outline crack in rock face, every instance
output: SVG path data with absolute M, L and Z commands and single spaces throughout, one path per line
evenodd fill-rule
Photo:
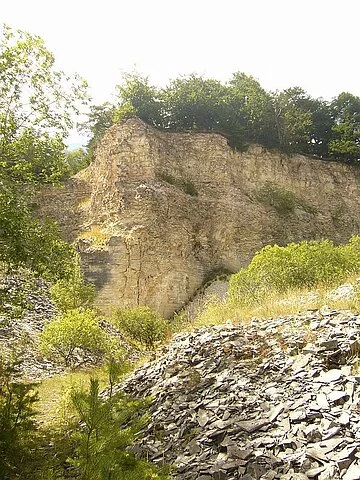
M 116 387 L 138 397 L 151 396 L 151 403 L 147 410 L 151 418 L 132 450 L 159 464 L 167 463 L 176 467 L 173 478 L 177 480 L 289 479 L 348 480 L 360 479 L 360 377 L 357 364 L 360 317 L 347 311 L 325 310 L 267 320 L 256 320 L 247 325 L 234 326 L 230 324 L 198 329 L 191 333 L 177 334 L 162 356 L 137 370 L 125 383 Z

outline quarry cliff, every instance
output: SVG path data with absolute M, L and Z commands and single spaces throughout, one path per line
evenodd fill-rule
M 167 316 L 180 309 L 209 278 L 222 271 L 233 272 L 248 264 L 254 253 L 264 245 L 277 243 L 281 245 L 294 241 L 328 238 L 338 243 L 345 242 L 351 235 L 360 233 L 360 171 L 357 167 L 298 155 L 288 156 L 253 144 L 244 152 L 236 152 L 229 146 L 225 137 L 215 133 L 178 133 L 156 130 L 135 117 L 109 128 L 97 150 L 94 163 L 67 181 L 63 187 L 43 190 L 37 201 L 39 215 L 56 218 L 65 239 L 77 242 L 86 278 L 95 284 L 97 289 L 96 304 L 106 312 L 117 306 L 147 305 Z

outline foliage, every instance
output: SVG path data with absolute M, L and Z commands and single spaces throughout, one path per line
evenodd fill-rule
M 118 122 L 132 116 L 137 116 L 147 123 L 154 126 L 162 126 L 163 122 L 162 111 L 162 103 L 159 98 L 159 93 L 155 87 L 150 85 L 148 77 L 144 77 L 136 73 L 124 73 L 121 84 L 117 85 L 117 95 L 119 102 L 114 113 L 114 121 Z
M 103 137 L 107 129 L 113 125 L 114 121 L 114 116 L 116 108 L 108 102 L 99 105 L 90 107 L 90 112 L 87 116 L 87 120 L 84 122 L 78 125 L 80 131 L 90 136 L 90 140 L 87 144 L 87 156 L 86 160 L 90 163 L 93 159 L 96 148 Z
M 90 165 L 90 158 L 88 152 L 83 148 L 78 148 L 65 153 L 66 176 L 70 176 L 74 175 L 85 168 Z
M 0 357 L 0 471 L 3 478 L 15 478 L 20 472 L 24 473 L 24 468 L 31 458 L 32 438 L 36 429 L 34 421 L 34 406 L 37 400 L 37 395 L 33 389 L 34 385 L 29 383 L 24 383 L 18 379 L 20 362 L 18 355 L 16 361 L 14 355 L 6 355 L 2 353 Z
M 232 144 L 237 143 L 233 140 L 238 138 L 238 142 L 253 142 L 262 144 L 271 147 L 276 145 L 275 111 L 272 96 L 263 89 L 258 81 L 253 77 L 241 72 L 235 72 L 229 82 L 227 103 L 229 104 L 229 117 L 227 120 L 227 124 L 224 129 L 232 139 Z
M 42 38 L 20 31 L 14 32 L 9 26 L 4 26 L 0 40 L 0 147 L 1 167 L 12 180 L 29 183 L 52 182 L 62 177 L 64 143 L 63 140 L 72 124 L 72 114 L 78 112 L 78 105 L 86 99 L 86 83 L 77 76 L 72 78 L 54 69 L 54 57 L 46 48 Z
M 15 265 L 25 265 L 31 268 L 35 265 L 40 274 L 46 273 L 54 276 L 63 275 L 61 265 L 70 249 L 59 238 L 54 225 L 43 225 L 33 218 L 28 202 L 35 190 L 42 184 L 58 182 L 66 175 L 67 170 L 64 140 L 72 124 L 72 116 L 78 112 L 78 106 L 86 100 L 86 83 L 78 77 L 70 77 L 54 68 L 54 57 L 46 48 L 41 38 L 22 31 L 13 31 L 10 27 L 4 26 L 0 35 L 0 226 L 0 260 Z
M 180 178 L 176 178 L 169 174 L 163 173 L 159 175 L 161 179 L 170 184 L 180 188 L 187 194 L 191 196 L 197 196 L 198 192 L 195 185 L 191 180 Z
M 294 194 L 290 191 L 285 190 L 278 187 L 269 183 L 262 187 L 259 193 L 259 199 L 264 202 L 272 206 L 278 213 L 282 215 L 287 214 L 293 212 L 297 204 L 297 201 Z
M 312 124 L 312 116 L 309 107 L 310 98 L 300 87 L 295 87 L 283 91 L 275 96 L 275 104 L 277 128 L 279 144 L 285 151 L 303 151 L 306 147 L 310 139 L 310 131 Z
M 330 106 L 334 121 L 332 129 L 333 136 L 329 144 L 330 152 L 338 157 L 352 161 L 358 161 L 360 158 L 360 97 L 356 97 L 349 93 L 344 92 L 334 99 Z
M 145 417 L 137 421 L 131 421 L 140 408 L 144 408 L 146 402 L 138 400 L 132 400 L 120 394 L 107 398 L 99 395 L 99 382 L 91 378 L 89 392 L 75 390 L 72 394 L 72 401 L 80 422 L 81 430 L 74 433 L 75 450 L 70 462 L 76 467 L 80 480 L 101 480 L 110 478 L 114 480 L 136 480 L 140 478 L 144 480 L 166 480 L 168 477 L 146 462 L 138 459 L 126 449 L 132 444 L 135 435 L 145 424 Z
M 90 307 L 94 299 L 95 291 L 94 286 L 85 282 L 80 265 L 80 261 L 78 256 L 74 256 L 72 265 L 69 268 L 69 273 L 66 278 L 62 278 L 49 288 L 52 300 L 60 311 L 64 312 L 82 307 Z
M 27 201 L 16 191 L 12 191 L 11 187 L 0 178 L 0 260 L 12 268 L 26 267 L 50 280 L 66 277 L 72 260 L 73 250 L 71 246 L 61 240 L 56 223 L 49 220 L 42 222 L 32 217 Z
M 66 312 L 62 315 L 57 317 L 46 325 L 41 335 L 41 340 L 40 349 L 43 354 L 57 360 L 63 361 L 67 366 L 74 365 L 78 362 L 77 354 L 89 354 L 97 356 L 102 355 L 106 347 L 106 340 L 105 335 L 100 326 L 95 312 L 91 309 L 77 308 Z
M 195 74 L 174 78 L 164 89 L 159 89 L 150 84 L 148 78 L 136 73 L 124 74 L 122 83 L 117 86 L 118 94 L 116 103 L 112 105 L 108 103 L 93 107 L 86 123 L 88 131 L 92 136 L 89 146 L 91 152 L 108 127 L 114 123 L 136 115 L 149 124 L 159 128 L 180 131 L 209 131 L 221 133 L 227 138 L 230 145 L 237 149 L 243 149 L 250 143 L 256 142 L 269 148 L 278 148 L 289 154 L 294 152 L 319 156 L 323 158 L 331 157 L 346 161 L 359 161 L 359 128 L 360 98 L 344 92 L 331 102 L 326 101 L 321 98 L 313 98 L 300 87 L 289 88 L 279 92 L 267 92 L 255 78 L 242 72 L 235 72 L 227 83 Z
M 13 480 L 20 478 L 31 480 L 59 480 L 63 479 L 102 480 L 110 478 L 114 480 L 168 480 L 165 469 L 160 469 L 138 458 L 128 451 L 136 436 L 145 425 L 148 419 L 143 414 L 147 405 L 147 400 L 136 400 L 117 392 L 109 396 L 100 394 L 99 381 L 91 378 L 89 390 L 78 386 L 73 386 L 65 391 L 66 412 L 62 411 L 64 418 L 40 426 L 35 424 L 34 418 L 35 412 L 34 407 L 39 397 L 33 389 L 34 385 L 24 383 L 17 380 L 19 364 L 8 357 L 0 360 L 0 479 Z
M 187 77 L 181 77 L 171 81 L 168 87 L 163 91 L 162 96 L 166 113 L 165 123 L 167 128 L 178 130 L 221 130 L 224 123 L 225 111 L 226 104 L 224 100 L 226 93 L 226 88 L 219 81 L 211 79 L 204 79 L 203 77 L 193 74 Z
M 170 327 L 168 322 L 159 314 L 153 311 L 148 307 L 141 306 L 129 309 L 120 309 L 116 311 L 114 318 L 115 325 L 126 335 L 131 339 L 143 345 L 149 349 L 154 349 L 156 344 L 156 343 L 164 341 L 170 333 Z
M 349 275 L 360 270 L 360 237 L 353 237 L 347 245 L 341 246 L 336 246 L 329 240 L 302 242 L 297 244 L 292 243 L 283 248 L 277 245 L 265 247 L 255 254 L 249 266 L 231 277 L 229 295 L 230 299 L 245 303 L 261 298 L 272 290 L 283 292 L 293 288 L 310 287 L 320 284 L 331 285 L 343 280 Z

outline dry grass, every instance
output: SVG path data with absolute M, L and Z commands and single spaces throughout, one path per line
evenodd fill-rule
M 44 426 L 61 423 L 65 419 L 70 417 L 72 408 L 70 398 L 70 394 L 73 389 L 79 389 L 88 390 L 90 378 L 96 378 L 99 380 L 100 390 L 104 389 L 109 386 L 108 370 L 106 365 L 95 368 L 70 372 L 60 375 L 53 376 L 42 381 L 36 388 L 38 390 L 39 398 L 37 405 L 37 421 Z M 134 370 L 148 362 L 152 358 L 148 355 L 143 355 L 142 357 L 127 366 L 119 381 L 132 374 Z
M 357 314 L 360 310 L 360 299 L 358 294 L 351 298 L 335 299 L 328 295 L 337 287 L 330 287 L 319 286 L 310 291 L 307 289 L 298 289 L 289 291 L 283 294 L 271 291 L 267 296 L 257 301 L 245 303 L 236 302 L 216 301 L 212 299 L 208 302 L 204 309 L 195 320 L 187 325 L 182 327 L 183 330 L 191 329 L 202 326 L 218 324 L 223 324 L 229 322 L 235 324 L 242 323 L 246 323 L 255 318 L 272 318 L 280 316 L 291 315 L 311 310 L 317 310 L 326 304 L 330 309 L 349 310 Z M 354 277 L 347 279 L 346 283 L 356 284 L 356 279 Z
M 77 388 L 84 389 L 88 388 L 90 378 L 95 377 L 99 379 L 101 388 L 104 388 L 107 384 L 107 375 L 104 368 L 92 369 L 68 373 L 51 377 L 42 381 L 37 387 L 39 395 L 39 401 L 37 404 L 37 412 L 38 410 L 37 420 L 42 424 L 49 424 L 61 420 L 63 408 L 68 409 L 69 405 L 69 395 L 72 389 Z

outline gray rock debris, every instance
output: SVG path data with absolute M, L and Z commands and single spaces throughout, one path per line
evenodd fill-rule
M 0 299 L 2 310 L 0 314 L 0 348 L 6 354 L 16 351 L 21 359 L 21 375 L 27 379 L 36 381 L 62 372 L 64 368 L 44 358 L 39 354 L 38 343 L 38 338 L 46 322 L 50 321 L 55 314 L 55 307 L 50 299 L 48 283 L 40 279 L 31 280 L 32 285 L 19 275 L 8 275 L 0 279 Z M 12 299 L 20 297 L 23 311 L 16 315 L 16 305 Z
M 178 467 L 173 479 L 180 480 L 244 479 L 248 480 L 301 479 L 360 479 L 360 376 L 356 371 L 360 323 L 360 317 L 345 311 L 323 310 L 302 315 L 266 320 L 257 320 L 248 325 L 229 325 L 198 329 L 194 333 L 178 334 L 161 357 L 137 370 L 120 388 L 139 397 L 152 397 L 148 411 L 152 418 L 133 450 L 159 464 L 167 463 Z

